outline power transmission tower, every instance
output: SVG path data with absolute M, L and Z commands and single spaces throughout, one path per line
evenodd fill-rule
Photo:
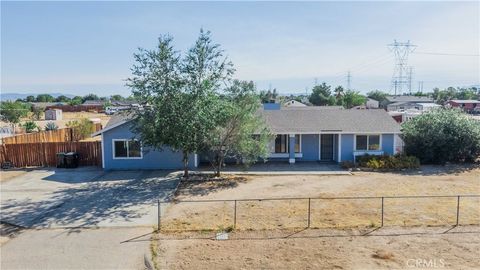
M 413 72 L 413 68 L 411 65 L 408 70 L 408 86 L 409 92 L 411 95 L 412 91 L 412 82 Z
M 424 82 L 423 81 L 419 81 L 418 84 L 418 92 L 423 93 L 423 84 Z
M 392 88 L 394 88 L 394 94 L 398 95 L 402 94 L 404 90 L 408 88 L 409 81 L 408 74 L 408 65 L 407 67 L 409 53 L 413 52 L 416 46 L 409 41 L 405 42 L 400 42 L 393 40 L 395 41 L 387 46 L 393 51 L 395 58 L 395 63 L 394 72 L 392 76 Z
M 351 77 L 352 79 L 351 73 L 352 72 L 348 71 L 347 76 L 347 90 L 350 90 L 351 88 Z

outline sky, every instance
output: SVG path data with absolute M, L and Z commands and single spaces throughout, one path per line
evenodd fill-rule
M 125 79 L 131 75 L 130 69 L 133 64 L 133 54 L 139 47 L 153 49 L 160 34 L 171 34 L 178 50 L 185 52 L 194 42 L 201 28 L 211 31 L 214 41 L 219 43 L 236 68 L 235 78 L 254 81 L 259 89 L 275 88 L 281 93 L 304 93 L 312 88 L 315 82 L 347 86 L 347 72 L 351 71 L 351 88 L 364 93 L 376 89 L 391 91 L 391 79 L 395 63 L 393 54 L 387 45 L 395 41 L 410 41 L 417 46 L 407 61 L 413 68 L 413 89 L 418 89 L 418 81 L 422 81 L 425 92 L 437 87 L 480 85 L 480 22 L 480 2 L 99 2 L 9 2 L 1 1 L 1 92 L 32 93 L 63 93 L 80 95 L 95 93 L 103 96 L 115 94 L 129 95 L 130 91 L 125 85 Z M 423 54 L 423 53 L 457 54 L 453 55 Z

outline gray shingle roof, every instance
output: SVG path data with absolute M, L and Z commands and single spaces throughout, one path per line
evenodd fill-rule
M 429 97 L 419 96 L 387 96 L 386 99 L 390 102 L 433 102 L 433 98 Z
M 290 109 L 282 109 L 280 110 L 266 110 L 261 112 L 272 132 L 277 134 L 288 133 L 313 133 L 328 132 L 361 133 L 400 133 L 400 125 L 385 111 L 380 109 L 370 110 L 340 110 L 302 109 L 298 110 Z

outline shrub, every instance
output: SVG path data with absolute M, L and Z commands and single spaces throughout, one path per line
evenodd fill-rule
M 401 154 L 397 154 L 393 156 L 384 155 L 380 156 L 372 155 L 366 155 L 357 157 L 357 163 L 359 167 L 364 167 L 374 169 L 387 169 L 391 170 L 408 169 L 418 168 L 420 165 L 419 159 L 413 156 L 409 156 Z
M 28 121 L 24 123 L 23 127 L 24 127 L 26 132 L 29 133 L 34 132 L 36 128 L 37 130 L 38 128 L 38 127 L 35 122 L 31 121 Z
M 74 132 L 74 138 L 72 138 L 76 141 L 84 139 L 91 136 L 91 135 L 95 130 L 94 131 L 95 126 L 94 125 L 91 121 L 86 118 L 84 118 L 79 121 L 69 121 L 66 125 L 67 127 L 72 128 L 73 128 Z
M 58 128 L 58 126 L 53 122 L 47 122 L 45 126 L 45 130 L 48 131 L 57 130 Z
M 480 155 L 480 122 L 474 120 L 458 109 L 439 109 L 428 113 L 423 114 L 413 119 L 406 122 L 402 125 L 402 135 L 405 145 L 404 149 L 407 154 L 418 157 L 422 163 L 428 163 L 443 164 L 447 162 L 474 162 Z

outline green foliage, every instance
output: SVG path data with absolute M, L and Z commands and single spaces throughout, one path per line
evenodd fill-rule
M 36 98 L 36 102 L 54 102 L 55 100 L 56 99 L 52 96 L 48 94 L 38 94 Z
M 73 131 L 74 136 L 73 140 L 77 141 L 90 137 L 91 135 L 94 131 L 94 125 L 89 119 L 85 118 L 84 118 L 79 121 L 76 120 L 70 121 L 66 123 L 66 127 L 73 128 L 74 133 Z
M 45 131 L 50 131 L 57 130 L 58 128 L 58 126 L 54 123 L 56 122 L 47 122 L 45 126 Z
M 37 120 L 35 121 L 41 120 L 41 119 L 43 112 L 43 108 L 36 106 L 32 106 L 31 108 L 32 112 L 32 116 L 33 120 Z
M 380 105 L 386 102 L 387 101 L 386 99 L 388 95 L 387 93 L 379 90 L 375 90 L 367 93 L 367 97 L 378 101 Z
M 79 96 L 76 96 L 73 98 L 69 101 L 68 100 L 68 104 L 73 106 L 75 105 L 79 105 L 83 103 L 83 98 Z
M 82 102 L 84 102 L 88 100 L 100 100 L 100 98 L 95 94 L 91 93 L 87 95 L 82 98 Z
M 58 96 L 55 100 L 57 102 L 69 102 L 71 99 L 64 95 L 62 95 Z
M 331 96 L 331 86 L 328 85 L 324 82 L 320 85 L 313 86 L 312 93 L 309 98 L 310 103 L 314 105 L 321 106 L 331 105 L 335 105 L 336 102 L 335 97 Z
M 20 102 L 16 102 L 6 101 L 5 102 L 1 102 L 0 107 L 0 112 L 2 119 L 3 120 L 13 124 L 14 125 L 18 124 L 22 118 L 27 116 L 29 111 L 30 111 L 30 105 L 25 103 Z
M 122 96 L 117 94 L 116 95 L 112 95 L 110 98 L 110 100 L 115 101 L 122 101 L 126 99 Z
M 375 155 L 366 155 L 360 156 L 356 158 L 359 167 L 375 169 L 386 169 L 390 170 L 409 169 L 419 168 L 420 164 L 419 160 L 415 157 L 402 154 L 397 154 L 392 156 L 388 155 L 383 155 L 379 156 Z
M 23 126 L 25 129 L 26 133 L 31 133 L 35 131 L 35 130 L 39 128 L 38 127 L 35 122 L 31 121 L 28 121 L 24 123 Z
M 268 91 L 263 90 L 259 92 L 259 97 L 261 101 L 261 103 L 269 103 L 276 100 L 278 96 L 276 89 L 273 89 L 273 92 L 272 90 L 268 90 Z
M 349 109 L 353 107 L 358 106 L 365 104 L 366 100 L 366 97 L 362 95 L 357 91 L 349 90 L 347 90 L 344 94 L 341 99 L 342 100 L 341 104 L 346 108 Z
M 422 163 L 429 163 L 442 164 L 448 162 L 472 162 L 480 156 L 480 122 L 469 117 L 464 113 L 456 109 L 438 109 L 428 113 L 426 113 L 406 122 L 402 126 L 402 136 L 405 143 L 405 150 L 407 154 L 417 156 Z
M 234 70 L 231 63 L 227 61 L 219 45 L 212 42 L 210 32 L 201 30 L 198 38 L 194 45 L 183 58 L 174 48 L 171 36 L 161 36 L 158 40 L 158 47 L 154 50 L 140 49 L 138 53 L 134 54 L 135 63 L 132 69 L 133 76 L 127 80 L 127 84 L 132 90 L 134 96 L 150 104 L 146 108 L 135 112 L 135 120 L 132 128 L 137 133 L 144 144 L 159 149 L 167 145 L 183 153 L 185 177 L 188 177 L 188 154 L 204 151 L 211 132 L 216 126 L 220 102 L 217 92 L 221 84 L 229 80 Z
M 256 93 L 256 90 L 253 82 L 242 81 L 234 80 L 232 85 L 225 90 L 225 94 L 223 98 L 219 103 L 219 111 L 215 113 L 218 115 L 216 126 L 210 133 L 210 137 L 208 141 L 208 148 L 212 153 L 212 158 L 211 160 L 216 172 L 216 176 L 220 176 L 220 172 L 224 162 L 225 158 L 233 158 L 237 160 L 242 160 L 244 164 L 248 165 L 255 162 L 260 158 L 267 158 L 269 153 L 268 143 L 273 138 L 263 120 L 257 116 L 257 112 L 260 107 L 260 99 Z
M 35 97 L 32 95 L 30 95 L 26 97 L 25 101 L 28 102 L 35 102 Z

